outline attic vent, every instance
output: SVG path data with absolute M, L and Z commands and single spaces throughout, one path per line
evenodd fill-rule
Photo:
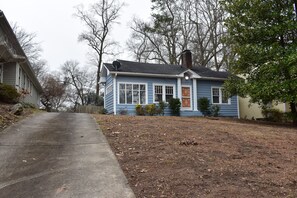
M 117 71 L 121 66 L 121 63 L 118 61 L 113 61 L 112 66 L 113 64 L 113 68 Z

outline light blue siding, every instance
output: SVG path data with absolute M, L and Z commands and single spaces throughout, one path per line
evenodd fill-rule
M 210 101 L 210 102 L 212 101 L 211 96 L 211 87 L 222 87 L 224 82 L 220 81 L 201 80 L 200 80 L 198 81 L 197 82 L 197 90 L 198 88 L 197 97 L 198 99 L 202 97 L 207 97 Z M 237 96 L 233 96 L 231 99 L 231 104 L 220 104 L 220 113 L 219 111 L 220 116 L 236 117 L 238 116 L 237 105 Z
M 177 88 L 178 88 L 177 83 L 177 79 L 169 78 L 152 78 L 148 77 L 116 76 L 116 88 L 117 86 L 116 93 L 116 113 L 119 114 L 123 111 L 127 111 L 128 115 L 135 115 L 135 104 L 118 104 L 118 83 L 141 83 L 146 84 L 147 98 L 147 104 L 152 104 L 154 95 L 153 90 L 153 84 L 171 84 L 175 85 L 176 90 L 175 91 L 175 96 L 176 98 L 178 93 Z M 182 79 L 181 83 L 183 87 L 183 85 L 187 85 L 191 86 L 192 94 L 192 108 L 194 108 L 194 94 L 197 93 L 197 99 L 203 97 L 207 97 L 211 102 L 211 87 L 221 87 L 224 83 L 221 81 L 201 80 L 197 79 L 197 90 L 193 90 L 193 80 L 187 80 Z M 220 116 L 237 117 L 237 96 L 231 97 L 231 104 L 224 104 L 218 105 L 221 107 L 220 112 Z M 113 99 L 113 91 L 106 95 L 106 108 L 109 113 L 113 113 L 114 106 Z M 181 116 L 202 116 L 201 111 L 185 110 L 181 110 Z M 113 78 L 109 75 L 107 78 L 105 90 L 110 84 L 113 84 Z M 166 107 L 165 111 L 165 115 L 171 115 L 170 109 Z
M 105 107 L 108 112 L 109 113 L 113 113 L 113 87 L 112 90 L 112 91 L 104 96 L 106 97 L 105 100 Z M 105 93 L 107 93 L 106 90 L 107 92 L 107 87 L 111 86 L 112 87 L 113 85 L 113 79 L 111 75 L 108 75 L 106 81 L 105 89 Z
M 152 104 L 154 95 L 153 92 L 153 84 L 174 84 L 176 88 L 177 86 L 177 81 L 176 79 L 168 78 L 158 78 L 138 77 L 132 77 L 118 76 L 117 79 L 117 84 L 121 82 L 132 83 L 143 83 L 147 84 L 147 93 L 148 99 L 147 104 Z M 122 110 L 127 110 L 129 115 L 135 115 L 135 105 L 132 104 L 117 104 L 117 115 Z M 169 109 L 165 110 L 165 113 L 169 115 L 170 113 Z M 117 100 L 116 98 L 117 103 L 118 103 L 118 89 L 117 91 Z M 176 93 L 177 95 L 177 91 L 176 89 Z

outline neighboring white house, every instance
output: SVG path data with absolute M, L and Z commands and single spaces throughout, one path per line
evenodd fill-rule
M 256 103 L 250 103 L 250 97 L 245 98 L 239 97 L 239 104 L 240 114 L 240 118 L 247 119 L 252 119 L 263 118 L 261 106 Z M 280 110 L 282 112 L 290 112 L 290 108 L 288 104 L 286 103 L 279 103 L 277 104 L 272 104 L 272 108 Z
M 14 33 L 3 12 L 0 9 L 0 83 L 2 83 L 14 86 L 20 93 L 23 93 L 22 101 L 33 104 L 37 107 L 39 106 L 40 96 L 42 92 L 42 88 L 39 82 L 34 73 L 29 61 L 25 54 Z

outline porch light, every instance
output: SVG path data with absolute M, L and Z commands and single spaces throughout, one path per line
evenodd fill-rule
M 185 74 L 184 76 L 185 80 L 189 80 L 189 78 L 190 78 L 188 74 Z

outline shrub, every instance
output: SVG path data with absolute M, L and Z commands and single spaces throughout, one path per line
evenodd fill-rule
M 216 117 L 220 116 L 219 115 L 220 107 L 219 105 L 211 105 L 210 110 L 209 109 L 211 116 Z
M 210 102 L 208 98 L 204 97 L 200 98 L 198 100 L 198 108 L 203 115 L 205 116 L 210 115 L 210 109 L 209 111 L 210 106 Z
M 157 109 L 157 114 L 165 116 L 164 115 L 164 111 L 167 106 L 167 105 L 164 101 L 160 101 Z
M 180 116 L 180 112 L 181 104 L 180 99 L 176 98 L 173 98 L 169 100 L 169 107 L 171 110 L 173 115 L 178 116 Z
M 34 104 L 25 102 L 23 102 L 21 103 L 24 108 L 34 108 L 32 109 L 36 108 Z
M 264 117 L 265 118 L 269 121 L 278 122 L 282 122 L 284 118 L 284 113 L 277 109 L 269 108 L 266 108 L 262 109 L 262 114 Z
M 136 115 L 141 115 L 141 116 L 145 115 L 145 109 L 142 105 L 138 104 L 135 106 Z
M 119 111 L 119 114 L 122 115 L 127 115 L 128 114 L 128 110 L 123 108 L 122 107 Z
M 108 112 L 108 110 L 104 108 L 100 108 L 98 112 L 100 114 L 107 114 Z
M 150 104 L 145 106 L 145 111 L 148 115 L 152 116 L 157 114 L 157 108 L 155 104 Z
M 1 102 L 10 103 L 17 103 L 19 100 L 20 96 L 21 96 L 13 86 L 4 84 L 0 84 L 0 100 Z

